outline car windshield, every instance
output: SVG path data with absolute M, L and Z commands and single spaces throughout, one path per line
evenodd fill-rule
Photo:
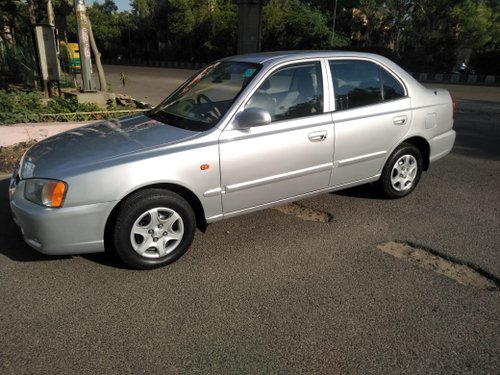
M 237 62 L 217 62 L 204 68 L 181 86 L 154 109 L 148 115 L 156 120 L 178 127 L 190 130 L 201 131 L 213 128 L 225 114 L 241 92 L 261 68 L 260 64 Z

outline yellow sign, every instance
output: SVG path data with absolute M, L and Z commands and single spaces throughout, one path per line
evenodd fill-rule
M 79 47 L 79 43 L 69 43 L 61 42 L 60 45 L 62 58 L 65 60 L 63 66 L 65 66 L 69 73 L 81 73 L 81 67 Z

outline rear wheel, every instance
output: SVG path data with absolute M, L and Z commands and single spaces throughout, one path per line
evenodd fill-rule
M 113 230 L 113 245 L 120 258 L 131 267 L 137 269 L 151 269 L 166 265 L 173 262 L 179 258 L 187 251 L 193 240 L 196 226 L 195 216 L 190 206 L 182 197 L 175 193 L 158 189 L 149 189 L 135 193 L 125 200 L 119 209 Z
M 392 199 L 404 197 L 411 193 L 415 188 L 419 181 L 421 176 L 423 163 L 421 154 L 418 148 L 411 144 L 403 143 L 395 150 L 388 160 L 383 170 L 379 183 L 382 191 L 386 197 Z

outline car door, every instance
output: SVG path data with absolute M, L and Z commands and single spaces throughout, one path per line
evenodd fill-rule
M 412 118 L 411 104 L 405 88 L 402 82 L 388 70 L 372 61 L 362 60 L 347 60 L 337 59 L 329 61 L 335 98 L 335 110 L 332 114 L 332 120 L 335 125 L 335 148 L 334 163 L 335 167 L 332 177 L 331 186 L 340 186 L 372 178 L 380 173 L 388 154 L 401 140 L 408 131 Z
M 271 73 L 267 77 L 244 105 L 245 108 L 255 107 L 268 111 L 273 120 L 267 125 L 241 129 L 230 127 L 223 131 L 220 138 L 220 161 L 223 211 L 225 215 L 249 209 L 328 187 L 333 165 L 333 126 L 330 113 L 324 113 L 323 104 L 323 90 L 324 86 L 321 60 L 283 66 Z

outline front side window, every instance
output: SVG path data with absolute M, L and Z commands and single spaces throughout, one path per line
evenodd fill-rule
M 284 67 L 278 70 L 265 80 L 263 82 L 247 104 L 245 108 L 257 107 L 265 110 L 269 112 L 273 121 L 277 121 L 318 114 L 323 112 L 323 85 L 320 62 L 311 62 Z
M 378 65 L 368 61 L 352 60 L 347 60 L 343 61 L 330 61 L 330 68 L 332 73 L 335 96 L 336 110 L 343 110 L 381 103 L 385 101 L 394 100 L 405 96 L 405 90 L 398 80 Z
M 260 64 L 237 62 L 217 62 L 206 67 L 186 82 L 147 115 L 157 120 L 181 128 L 197 131 L 203 131 L 214 127 L 229 109 L 237 97 L 253 78 L 261 68 Z

